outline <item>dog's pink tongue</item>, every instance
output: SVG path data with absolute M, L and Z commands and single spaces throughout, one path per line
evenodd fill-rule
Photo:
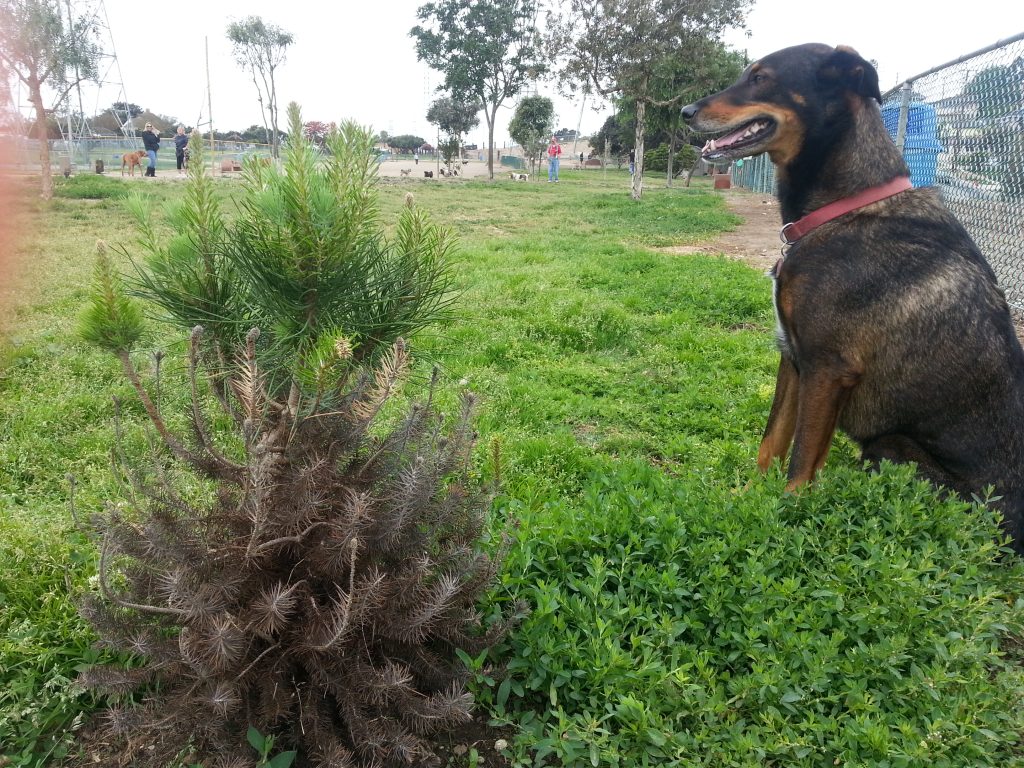
M 726 149 L 730 145 L 740 140 L 746 133 L 746 129 L 742 128 L 738 130 L 719 138 L 708 141 L 702 149 L 702 154 L 705 155 Z
M 710 143 L 715 144 L 717 149 L 722 149 L 740 140 L 745 134 L 747 130 L 746 128 L 742 128 L 723 137 L 719 138 Z

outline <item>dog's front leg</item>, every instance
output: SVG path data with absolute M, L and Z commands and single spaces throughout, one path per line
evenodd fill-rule
M 792 361 L 787 355 L 783 354 L 780 360 L 774 397 L 764 434 L 758 453 L 757 466 L 762 473 L 766 472 L 776 458 L 783 459 L 788 451 L 794 435 L 797 411 L 799 375 Z
M 787 492 L 811 480 L 825 463 L 839 416 L 860 376 L 852 370 L 827 367 L 801 371 L 798 383 L 798 399 L 793 449 L 788 471 Z

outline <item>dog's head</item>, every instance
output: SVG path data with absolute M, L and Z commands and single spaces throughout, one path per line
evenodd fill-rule
M 851 110 L 861 109 L 868 100 L 882 101 L 875 67 L 851 48 L 844 46 L 834 48 L 820 44 L 806 44 L 777 51 L 750 65 L 733 86 L 682 108 L 682 115 L 695 130 L 719 135 L 704 146 L 702 156 L 711 160 L 753 156 L 768 152 L 775 163 L 786 165 L 798 154 L 808 133 L 848 118 Z

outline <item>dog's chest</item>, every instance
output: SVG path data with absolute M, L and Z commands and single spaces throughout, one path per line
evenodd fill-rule
M 784 356 L 792 358 L 793 352 L 790 335 L 786 326 L 786 319 L 783 314 L 781 300 L 782 279 L 781 275 L 785 260 L 781 257 L 772 268 L 766 273 L 772 280 L 772 289 L 773 307 L 776 320 L 776 327 L 775 331 L 777 343 L 780 351 Z

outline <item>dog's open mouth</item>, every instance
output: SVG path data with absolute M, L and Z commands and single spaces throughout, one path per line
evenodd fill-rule
M 775 133 L 777 123 L 769 117 L 760 117 L 743 125 L 738 129 L 728 133 L 718 138 L 708 141 L 702 149 L 702 158 L 709 160 L 727 157 L 731 158 L 760 153 L 750 151 L 759 148 Z

